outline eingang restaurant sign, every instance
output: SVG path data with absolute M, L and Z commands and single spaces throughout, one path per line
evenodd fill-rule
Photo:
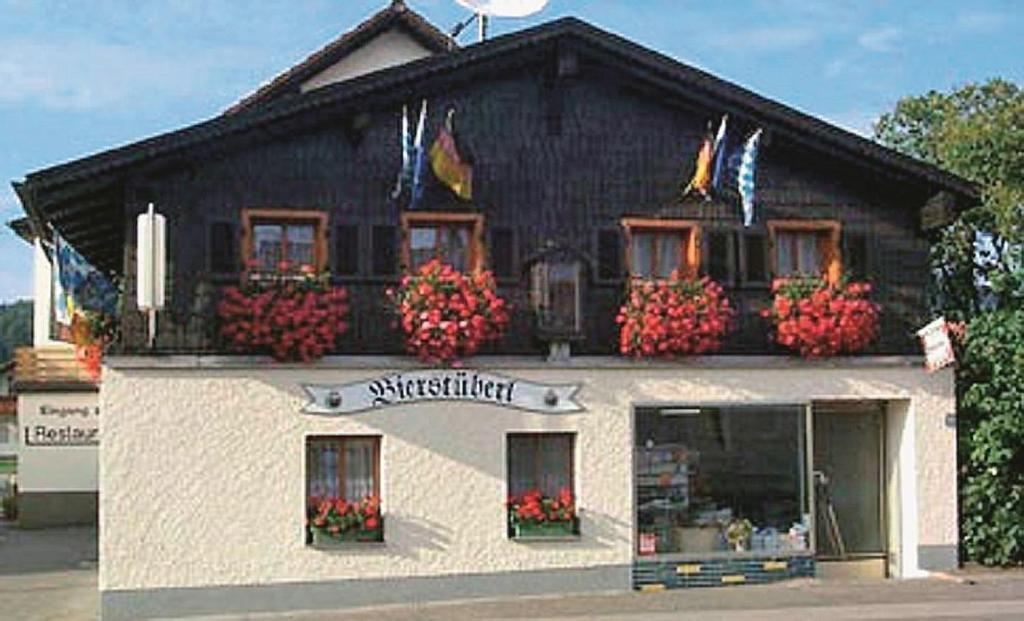
M 379 378 L 337 385 L 302 385 L 312 400 L 302 409 L 305 413 L 326 415 L 335 414 L 349 414 L 374 409 L 426 401 L 464 401 L 542 413 L 556 414 L 578 412 L 584 408 L 573 399 L 580 388 L 579 384 L 553 385 L 511 378 L 496 374 L 462 369 L 438 369 L 388 374 Z

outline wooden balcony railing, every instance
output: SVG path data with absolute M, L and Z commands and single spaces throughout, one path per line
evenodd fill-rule
M 74 387 L 72 386 L 90 387 L 96 385 L 94 381 L 75 358 L 74 350 L 70 348 L 19 348 L 15 353 L 14 386 L 19 389 L 30 388 L 42 388 L 63 386 Z

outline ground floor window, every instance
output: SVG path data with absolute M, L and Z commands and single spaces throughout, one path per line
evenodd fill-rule
M 378 541 L 383 539 L 383 519 L 380 508 L 380 438 L 373 436 L 316 436 L 307 438 L 306 446 L 307 496 L 307 526 L 310 541 L 350 540 L 355 541 Z
M 653 407 L 636 409 L 635 459 L 638 544 L 638 554 L 727 555 L 741 553 L 781 554 L 808 550 L 810 525 L 806 447 L 806 410 L 804 406 L 743 406 L 739 407 Z
M 507 436 L 507 445 L 509 536 L 514 537 L 573 535 L 578 534 L 578 519 L 574 491 L 573 470 L 575 437 L 570 433 L 514 433 Z

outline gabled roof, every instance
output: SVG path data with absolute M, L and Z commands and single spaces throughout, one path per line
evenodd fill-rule
M 931 164 L 925 163 L 811 116 L 576 19 L 569 17 L 465 47 L 291 96 L 286 96 L 235 114 L 222 115 L 194 125 L 33 173 L 15 187 L 30 217 L 51 221 L 63 232 L 60 221 L 52 216 L 74 195 L 76 186 L 96 188 L 115 183 L 120 176 L 137 166 L 182 161 L 199 149 L 222 148 L 226 141 L 260 128 L 301 126 L 303 119 L 313 119 L 320 113 L 356 112 L 369 105 L 392 105 L 424 93 L 449 89 L 460 83 L 492 75 L 495 64 L 517 65 L 534 53 L 566 43 L 644 83 L 681 100 L 694 101 L 766 129 L 771 134 L 795 145 L 937 191 L 946 190 L 972 203 L 980 194 L 977 185 Z M 87 229 L 76 233 L 83 241 L 101 247 L 123 242 L 108 225 L 104 239 L 92 239 Z M 69 239 L 89 258 L 89 253 L 71 236 Z M 110 256 L 113 268 L 117 257 Z
M 390 4 L 351 30 L 343 34 L 306 58 L 301 62 L 275 77 L 267 83 L 226 110 L 224 115 L 231 115 L 272 101 L 286 94 L 297 94 L 304 82 L 335 64 L 380 34 L 395 28 L 405 31 L 428 50 L 434 53 L 443 53 L 455 48 L 454 40 L 407 6 L 403 0 L 392 0 Z

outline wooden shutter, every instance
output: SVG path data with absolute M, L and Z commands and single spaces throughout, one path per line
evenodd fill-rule
M 769 280 L 766 242 L 765 236 L 760 233 L 745 233 L 743 237 L 743 279 L 745 283 L 765 283 Z
M 844 261 L 846 274 L 851 278 L 859 280 L 867 278 L 869 274 L 869 251 L 868 238 L 866 234 L 859 232 L 854 233 L 848 232 L 844 232 Z
M 346 276 L 359 274 L 359 227 L 355 225 L 338 225 L 335 229 L 335 262 L 334 271 L 337 275 Z
M 597 275 L 600 280 L 616 280 L 622 278 L 621 236 L 619 231 L 614 229 L 606 229 L 598 232 L 597 243 Z
M 496 278 L 514 278 L 518 275 L 515 263 L 515 238 L 514 231 L 509 228 L 496 228 L 491 231 L 490 238 L 490 255 L 491 269 Z
M 235 273 L 238 269 L 238 258 L 235 241 L 235 226 L 229 222 L 215 222 L 210 225 L 209 240 L 210 271 L 214 273 Z
M 388 225 L 373 226 L 372 235 L 372 270 L 374 275 L 386 276 L 395 274 L 397 270 L 397 227 Z
M 722 284 L 732 283 L 734 278 L 733 243 L 734 235 L 732 231 L 708 231 L 707 236 L 707 274 L 714 280 Z

